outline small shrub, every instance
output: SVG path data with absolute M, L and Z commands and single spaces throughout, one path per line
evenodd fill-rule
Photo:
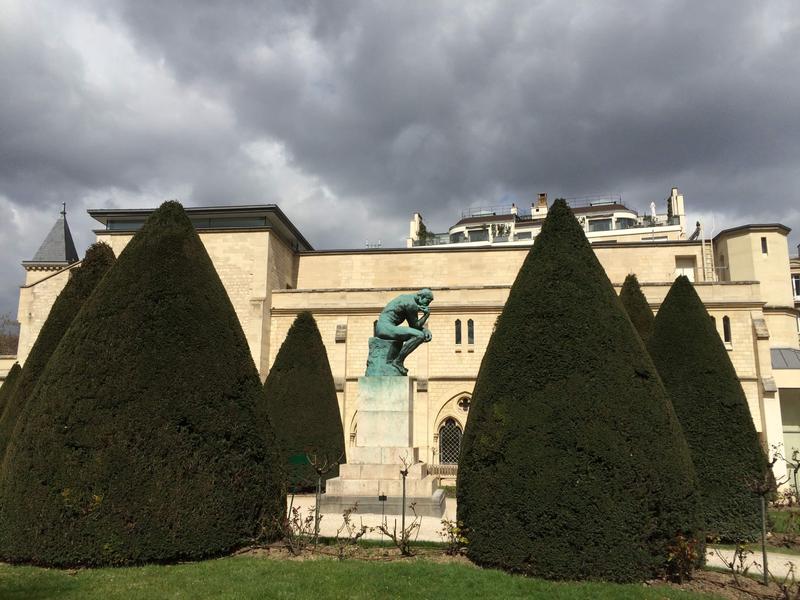
M 737 586 L 741 584 L 738 578 L 747 576 L 752 566 L 759 566 L 758 564 L 749 560 L 753 552 L 746 542 L 739 541 L 735 545 L 732 556 L 729 559 L 726 555 L 726 551 L 718 548 L 714 548 L 714 552 L 730 573 L 734 580 Z
M 284 546 L 293 556 L 299 556 L 313 543 L 317 529 L 316 507 L 309 507 L 304 517 L 299 507 L 292 507 L 288 513 L 279 520 L 278 526 Z M 268 528 L 267 530 L 268 534 L 272 528 Z
M 446 519 L 441 519 L 442 526 L 438 534 L 443 540 L 445 544 L 445 553 L 452 556 L 459 555 L 466 552 L 468 541 L 464 531 L 463 522 Z
M 344 510 L 342 517 L 343 521 L 341 526 L 337 530 L 334 541 L 336 546 L 338 560 L 343 560 L 354 553 L 358 550 L 358 542 L 370 529 L 361 522 L 358 526 L 353 523 L 352 515 L 358 510 L 358 503 Z
M 416 503 L 412 502 L 409 506 L 414 516 L 410 523 L 408 524 L 398 532 L 397 519 L 394 520 L 393 529 L 389 529 L 386 515 L 384 516 L 383 521 L 379 526 L 373 529 L 387 536 L 400 551 L 402 556 L 413 556 L 414 554 L 412 547 L 413 542 L 416 541 L 421 524 L 421 516 L 417 515 L 415 508 Z
M 668 546 L 667 567 L 667 575 L 671 580 L 681 583 L 691 579 L 693 571 L 698 563 L 702 558 L 702 551 L 704 547 L 697 539 L 678 534 L 673 542 Z

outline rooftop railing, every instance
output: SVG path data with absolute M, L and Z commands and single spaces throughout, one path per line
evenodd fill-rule
M 611 226 L 601 228 L 602 224 L 596 223 L 592 228 L 592 216 L 579 215 L 581 221 L 590 232 L 611 232 L 638 229 L 648 229 L 680 225 L 679 217 L 669 217 L 657 214 L 655 218 L 651 215 L 639 216 L 635 223 L 629 222 L 633 219 L 619 219 Z M 490 222 L 478 231 L 486 233 L 487 237 L 483 239 L 466 237 L 466 233 L 457 234 L 443 233 L 428 233 L 427 237 L 412 241 L 414 246 L 433 246 L 474 242 L 489 242 L 498 243 L 518 241 L 530 238 L 518 238 L 508 233 L 496 234 L 489 240 L 488 231 L 493 226 Z M 518 215 L 516 221 L 523 222 L 543 218 L 539 215 L 532 216 L 528 215 Z M 491 214 L 483 213 L 483 216 L 491 216 Z M 454 240 L 453 235 L 458 235 Z
M 572 197 L 565 198 L 565 200 L 571 208 L 583 208 L 592 206 L 609 205 L 616 204 L 623 205 L 621 195 L 607 194 L 609 195 L 595 195 Z

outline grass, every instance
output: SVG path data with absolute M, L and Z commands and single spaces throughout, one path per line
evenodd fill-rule
M 558 583 L 511 575 L 499 571 L 482 569 L 463 563 L 436 563 L 422 558 L 385 563 L 349 560 L 341 563 L 331 559 L 281 560 L 255 556 L 237 556 L 202 562 L 168 566 L 153 566 L 66 571 L 0 564 L 0 598 L 7 600 L 41 600 L 50 598 L 92 600 L 173 598 L 190 599 L 215 598 L 237 600 L 252 598 L 289 599 L 293 598 L 340 599 L 405 598 L 409 599 L 438 598 L 536 598 L 560 600 L 590 599 L 595 600 L 681 599 L 688 600 L 709 597 L 664 587 L 649 587 L 639 584 L 623 585 L 599 583 Z
M 775 533 L 800 533 L 800 512 L 796 510 L 790 510 L 769 510 L 768 515 L 771 526 L 771 530 Z

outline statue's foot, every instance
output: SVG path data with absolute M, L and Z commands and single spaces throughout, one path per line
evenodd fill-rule
M 402 364 L 396 361 L 391 361 L 390 363 L 393 367 L 399 371 L 401 375 L 407 375 L 408 371 Z

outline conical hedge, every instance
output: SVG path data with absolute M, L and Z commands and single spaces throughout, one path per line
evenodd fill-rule
M 700 512 L 705 527 L 710 536 L 733 542 L 753 539 L 759 534 L 761 522 L 759 499 L 751 490 L 753 485 L 764 481 L 767 467 L 766 458 L 755 429 L 746 398 L 719 334 L 693 286 L 685 276 L 680 276 L 674 282 L 656 316 L 653 334 L 647 346 L 669 394 L 689 445 L 698 479 L 701 497 Z
M 621 289 L 619 297 L 631 321 L 638 332 L 642 340 L 646 343 L 652 334 L 654 320 L 654 316 L 644 295 L 641 290 L 638 280 L 635 274 L 628 274 Z
M 83 260 L 79 266 L 71 270 L 68 282 L 56 299 L 25 362 L 19 382 L 15 391 L 9 398 L 7 405 L 0 409 L 0 457 L 2 457 L 17 421 L 18 417 L 60 341 L 85 301 L 90 295 L 95 287 L 115 261 L 114 253 L 110 246 L 101 242 L 89 247 Z
M 269 526 L 285 511 L 282 477 L 273 436 L 264 414 L 260 381 L 235 312 L 201 241 L 179 203 L 167 202 L 150 216 L 91 295 L 56 349 L 22 415 L 8 448 L 0 493 L 0 555 L 7 561 L 54 565 L 109 565 L 194 559 L 228 552 L 256 533 L 260 519 Z
M 296 490 L 313 488 L 317 482 L 317 473 L 306 457 L 315 458 L 318 466 L 345 462 L 344 435 L 336 391 L 325 347 L 315 320 L 310 312 L 301 312 L 294 321 L 277 355 L 264 386 L 269 418 L 274 427 L 289 475 L 289 486 Z M 325 479 L 338 476 L 338 465 L 324 475 Z
M 0 413 L 1 415 L 9 398 L 13 393 L 14 389 L 18 382 L 18 379 L 22 369 L 19 364 L 15 362 L 11 369 L 9 371 L 5 379 L 0 387 Z
M 475 563 L 552 579 L 645 580 L 661 569 L 667 558 L 666 546 L 676 534 L 696 535 L 696 484 L 687 445 L 653 364 L 578 223 L 563 200 L 557 200 L 551 209 L 535 244 L 520 269 L 481 364 L 464 435 L 458 475 L 458 518 L 467 527 L 468 555 Z

